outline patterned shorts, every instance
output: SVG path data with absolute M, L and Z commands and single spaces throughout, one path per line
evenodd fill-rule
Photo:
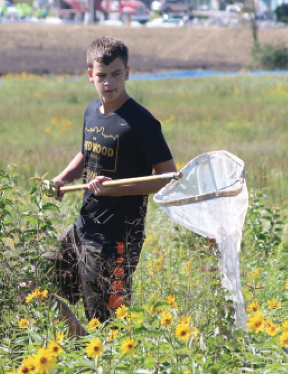
M 69 225 L 58 237 L 60 244 L 60 249 L 53 260 L 55 263 L 55 274 L 54 281 L 59 289 L 60 295 L 68 300 L 73 304 L 77 303 L 80 297 L 83 298 L 86 316 L 88 320 L 97 317 L 102 322 L 113 316 L 116 308 L 131 300 L 132 286 L 132 277 L 138 263 L 142 247 L 142 243 L 112 243 L 92 246 L 80 243 L 76 230 L 75 225 Z

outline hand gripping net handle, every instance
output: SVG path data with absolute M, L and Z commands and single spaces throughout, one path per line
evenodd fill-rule
M 199 195 L 195 195 L 176 199 L 162 199 L 154 198 L 158 205 L 165 207 L 174 206 L 178 206 L 197 203 L 204 201 L 211 200 L 216 198 L 236 196 L 242 191 L 244 182 L 245 174 L 245 169 L 243 161 L 238 158 L 232 154 L 226 151 L 217 151 L 217 154 L 224 155 L 232 160 L 241 167 L 241 171 L 239 173 L 239 178 L 232 184 L 221 189 Z M 197 157 L 199 163 L 203 160 L 213 158 L 216 152 L 207 152 Z M 235 189 L 230 188 L 235 184 Z M 185 175 L 181 177 L 185 180 Z M 180 183 L 182 181 L 177 181 Z

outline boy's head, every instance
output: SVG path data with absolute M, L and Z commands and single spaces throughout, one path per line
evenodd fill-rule
M 112 37 L 103 37 L 97 39 L 93 41 L 87 52 L 87 64 L 89 69 L 93 69 L 94 61 L 108 65 L 117 58 L 121 59 L 125 67 L 127 67 L 129 54 L 127 46 L 120 40 Z

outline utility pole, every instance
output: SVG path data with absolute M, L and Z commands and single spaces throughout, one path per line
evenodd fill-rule
M 95 20 L 95 0 L 90 0 L 90 22 L 88 23 L 93 24 L 94 24 Z

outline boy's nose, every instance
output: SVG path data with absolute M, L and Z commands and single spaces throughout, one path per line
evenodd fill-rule
M 105 82 L 103 83 L 108 84 L 113 84 L 113 80 L 112 77 L 106 76 Z

